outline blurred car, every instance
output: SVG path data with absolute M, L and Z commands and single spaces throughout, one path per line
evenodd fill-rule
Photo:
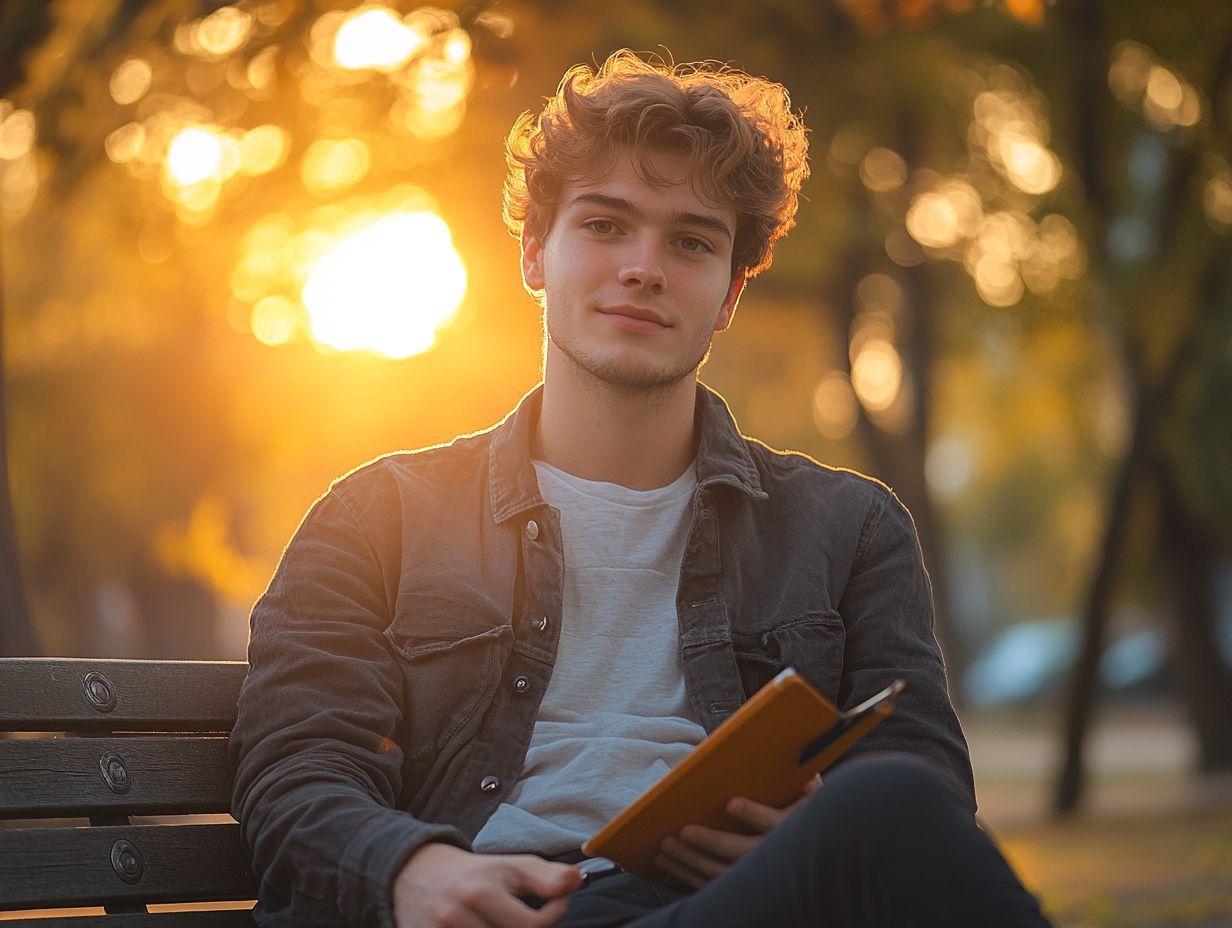
M 1044 699 L 1064 685 L 1076 659 L 1080 642 L 1078 625 L 1069 619 L 1024 621 L 1004 631 L 979 652 L 966 671 L 963 679 L 967 700 L 974 706 L 1012 705 Z M 1099 679 L 1105 689 L 1121 694 L 1162 692 L 1167 687 L 1165 645 L 1159 632 L 1150 628 L 1127 633 L 1105 649 L 1099 664 Z

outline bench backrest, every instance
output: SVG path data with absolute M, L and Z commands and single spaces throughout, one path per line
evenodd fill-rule
M 33 908 L 103 906 L 107 916 L 5 921 L 3 925 L 72 926 L 104 925 L 116 928 L 159 925 L 183 928 L 252 928 L 248 910 L 147 913 L 149 904 L 252 900 L 258 889 L 236 824 L 219 814 L 228 812 L 232 781 L 226 754 L 227 734 L 234 723 L 239 690 L 247 668 L 245 663 L 41 658 L 0 658 L 0 912 Z M 204 815 L 208 822 L 170 823 L 158 817 Z

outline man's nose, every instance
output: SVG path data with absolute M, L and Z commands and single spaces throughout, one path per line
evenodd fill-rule
M 646 288 L 655 293 L 661 293 L 665 286 L 666 280 L 658 245 L 650 236 L 638 236 L 631 242 L 623 255 L 619 278 L 621 283 L 632 288 Z

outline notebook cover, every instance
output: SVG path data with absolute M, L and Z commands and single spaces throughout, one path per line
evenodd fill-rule
M 879 706 L 803 767 L 798 762 L 804 749 L 840 721 L 839 710 L 790 667 L 769 682 L 703 741 L 685 759 L 582 845 L 584 854 L 607 857 L 632 872 L 653 877 L 658 871 L 654 864 L 661 840 L 691 823 L 734 832 L 748 832 L 747 828 L 723 809 L 728 800 L 739 795 L 773 807 L 785 807 L 797 799 L 809 779 L 826 768 L 893 709 L 890 703 Z

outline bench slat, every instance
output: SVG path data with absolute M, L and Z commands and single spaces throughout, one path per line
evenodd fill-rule
M 232 780 L 227 761 L 227 739 L 223 737 L 115 737 L 51 738 L 0 741 L 0 819 L 80 817 L 104 813 L 143 815 L 226 812 L 229 806 Z
M 235 720 L 239 689 L 247 670 L 246 662 L 212 662 L 61 658 L 6 658 L 0 676 L 0 731 L 190 731 L 229 732 Z
M 107 826 L 83 828 L 0 828 L 0 908 L 48 907 L 133 902 L 181 902 L 255 899 L 258 884 L 250 869 L 237 824 L 194 825 Z M 116 868 L 127 867 L 133 882 L 122 880 Z
M 6 920 L 0 923 L 6 928 L 253 928 L 255 923 L 249 910 L 207 911 L 100 916 L 66 917 Z

